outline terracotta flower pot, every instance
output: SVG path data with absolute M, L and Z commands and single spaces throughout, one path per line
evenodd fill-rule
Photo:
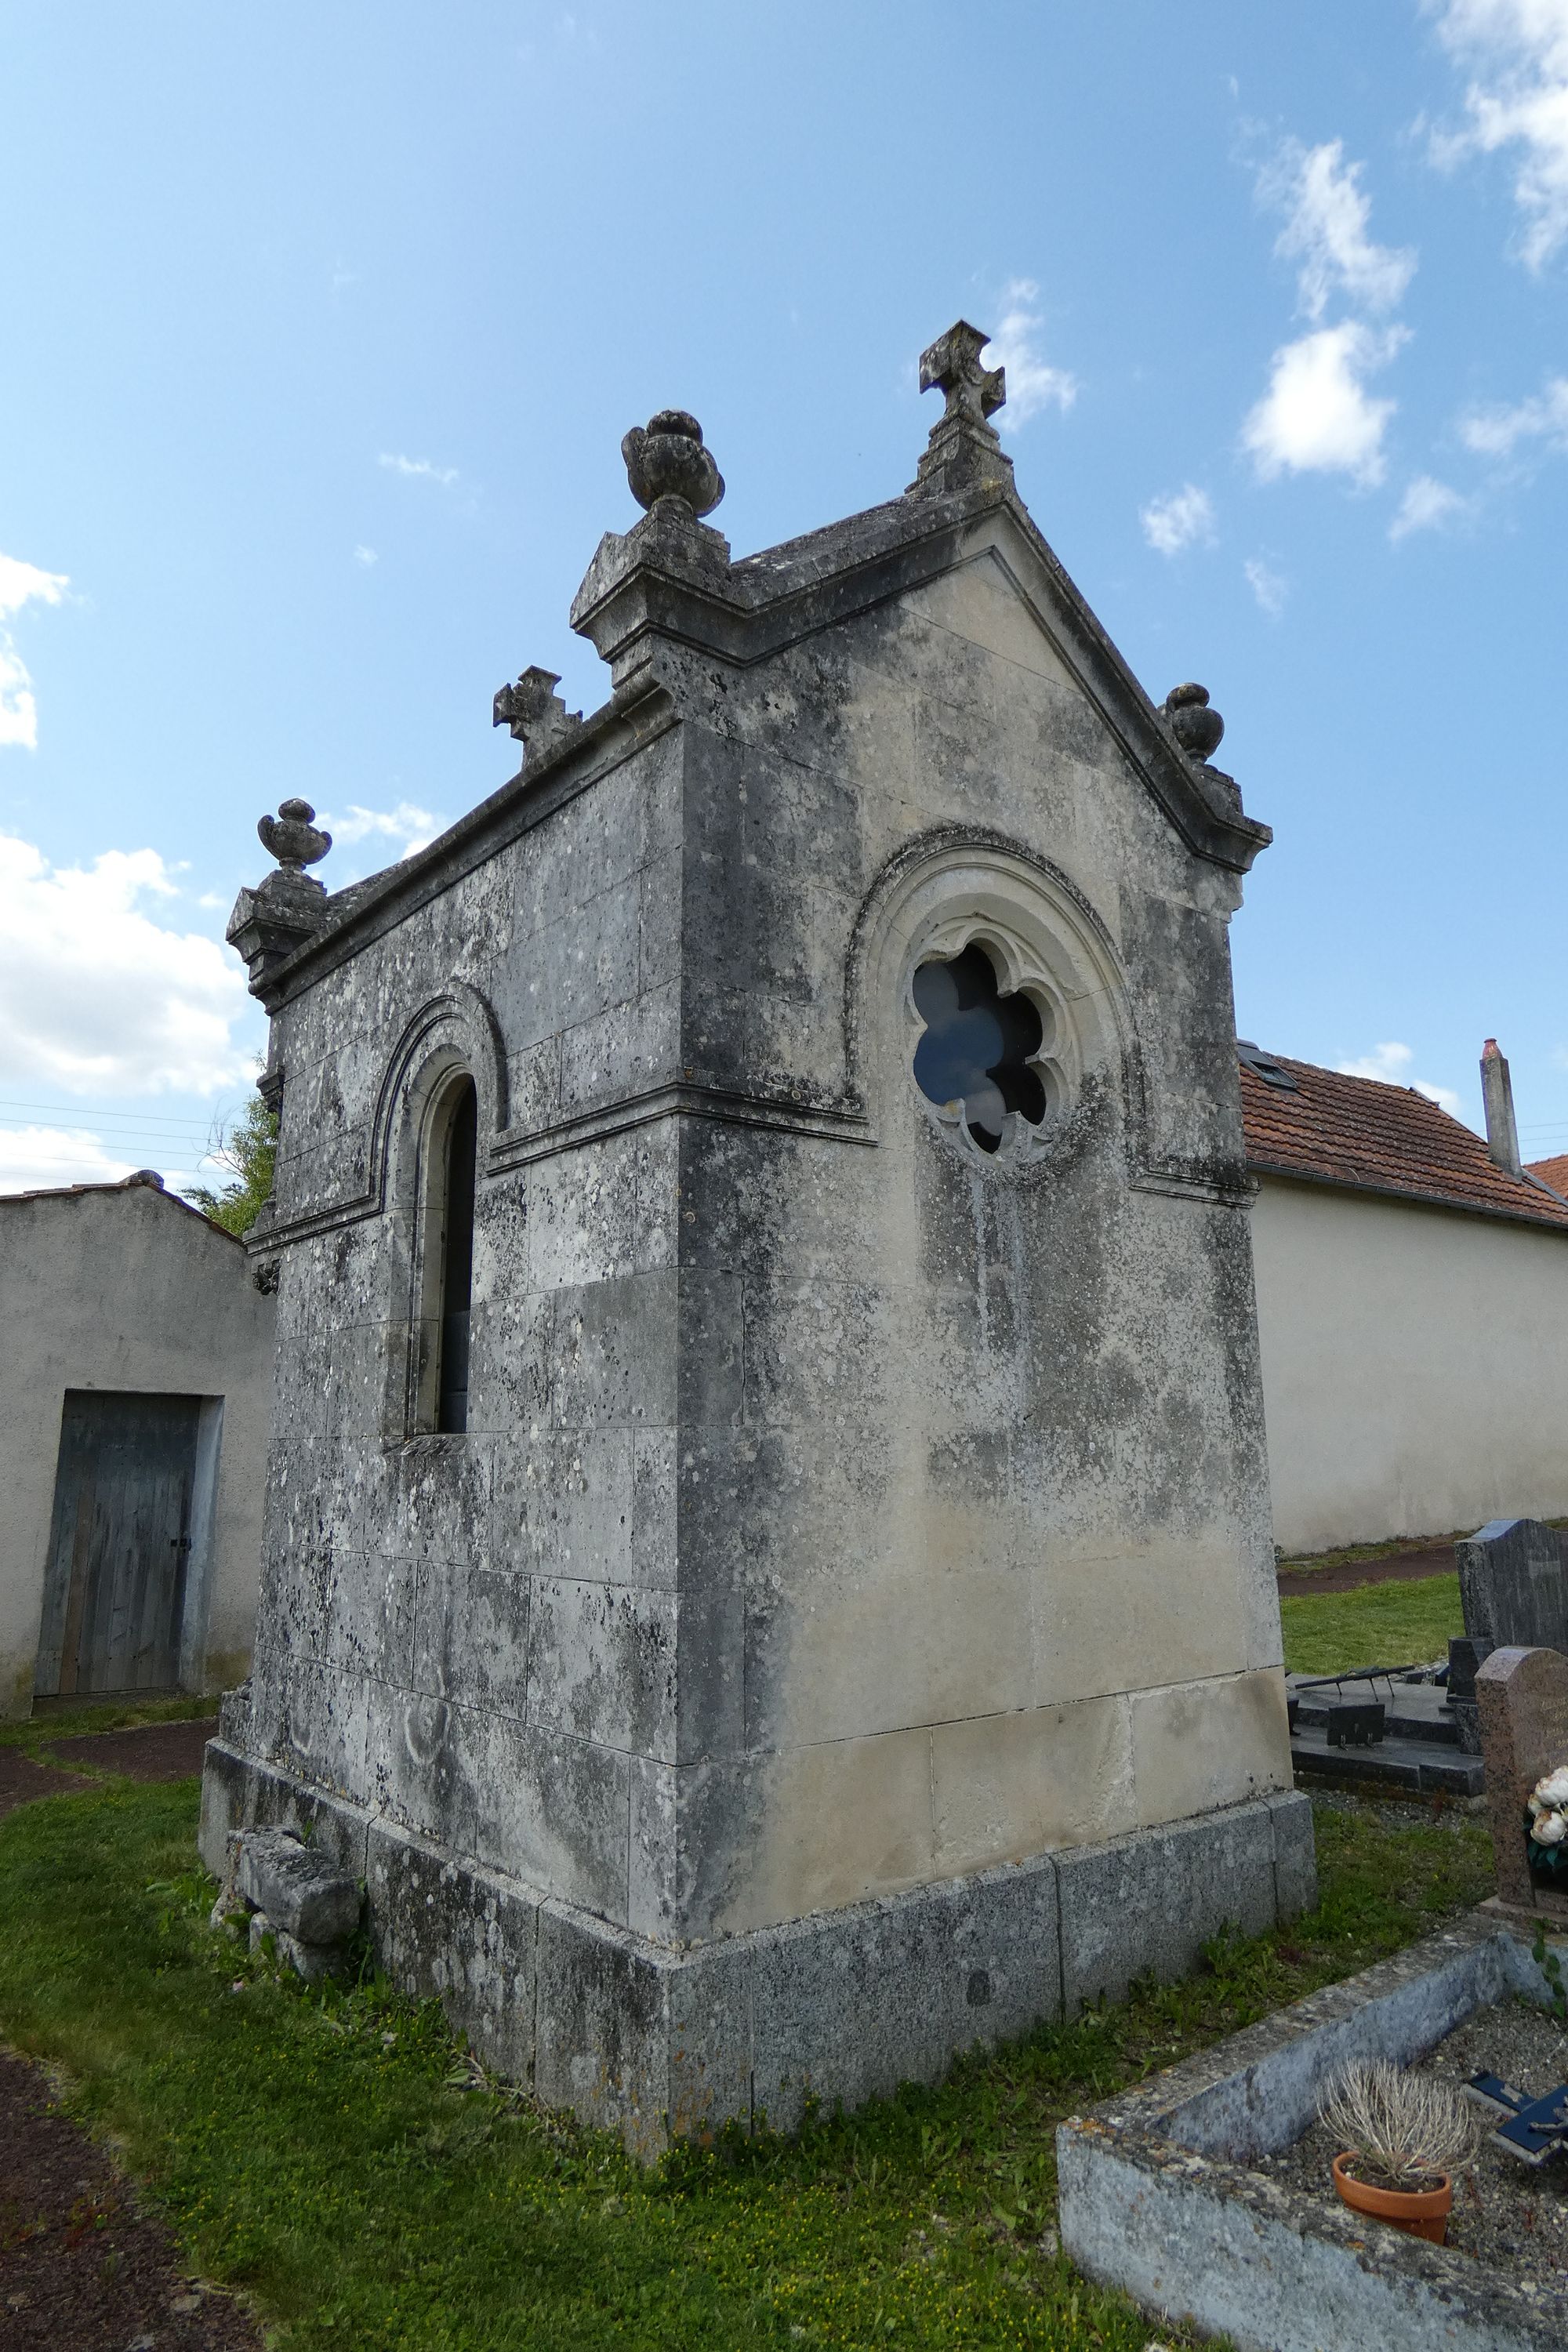
M 1352 2209 L 1386 2221 L 1403 2231 L 1438 2244 L 1445 2243 L 1453 2195 L 1451 2179 L 1445 2174 L 1435 2188 L 1416 2192 L 1382 2189 L 1355 2179 L 1346 2168 L 1355 2153 L 1348 2150 L 1333 2158 L 1332 2176 L 1340 2198 Z

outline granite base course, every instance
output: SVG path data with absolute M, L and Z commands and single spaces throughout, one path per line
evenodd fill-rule
M 1096 1846 L 1071 1849 L 688 1949 L 668 1949 L 499 1874 L 441 1853 L 399 1824 L 215 1740 L 207 1747 L 200 1843 L 208 1867 L 221 1871 L 230 1832 L 255 1824 L 295 1829 L 366 1883 L 371 1937 L 388 1975 L 414 1997 L 435 1998 L 488 2064 L 651 2158 L 675 2137 L 707 2135 L 729 2123 L 793 2128 L 810 2100 L 855 2105 L 908 2081 L 935 2081 L 963 2049 L 1004 2041 L 1103 1996 L 1120 1997 L 1137 1975 L 1180 1976 L 1224 1924 L 1256 1933 L 1311 1906 L 1316 1894 L 1309 1800 L 1292 1791 Z

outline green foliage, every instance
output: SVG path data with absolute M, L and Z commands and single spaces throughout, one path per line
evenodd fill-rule
M 190 1188 L 186 1197 L 216 1223 L 239 1237 L 247 1233 L 271 1192 L 278 1136 L 278 1120 L 256 1090 L 235 1119 L 220 1131 L 208 1157 L 231 1171 L 231 1181 L 216 1191 L 205 1186 Z
M 1558 1952 L 1548 1945 L 1545 1921 L 1537 1919 L 1531 1955 L 1542 1974 L 1552 2011 L 1561 2024 L 1568 2025 L 1568 1990 L 1564 1984 L 1563 1966 Z
M 642 2169 L 607 2136 L 583 2130 L 499 2085 L 456 2043 L 435 2005 L 413 2007 L 372 1976 L 353 1986 L 300 1987 L 205 1925 L 213 1886 L 191 1870 L 195 1789 L 110 1783 L 95 1792 L 29 1804 L 0 1824 L 0 2034 L 65 2072 L 75 2113 L 119 2143 L 196 2265 L 250 2292 L 288 2352 L 584 2352 L 618 2342 L 648 2352 L 764 2346 L 1144 2352 L 1150 2323 L 1077 2275 L 1054 2248 L 1055 2127 L 1062 2117 L 1424 1933 L 1489 1890 L 1487 1835 L 1467 1821 L 1328 1801 L 1319 1811 L 1321 1908 L 1271 1937 L 1218 1937 L 1200 1974 L 960 2063 L 941 2087 L 907 2090 L 852 2116 L 817 2116 L 797 2137 L 726 2136 Z
M 1346 1592 L 1285 1597 L 1280 1602 L 1286 1667 L 1290 1672 L 1325 1675 L 1361 1666 L 1425 1663 L 1446 1657 L 1448 1640 L 1464 1633 L 1458 1572 L 1418 1580 L 1367 1585 Z

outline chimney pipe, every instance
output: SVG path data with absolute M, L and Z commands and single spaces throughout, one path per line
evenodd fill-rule
M 1495 1038 L 1489 1038 L 1484 1043 L 1480 1069 L 1489 1153 L 1494 1163 L 1517 1179 L 1522 1172 L 1508 1060 L 1500 1054 Z

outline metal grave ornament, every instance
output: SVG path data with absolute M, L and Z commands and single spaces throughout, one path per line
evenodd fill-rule
M 1543 2096 L 1533 2100 L 1496 2075 L 1482 2072 L 1469 2078 L 1463 2087 L 1464 2096 L 1484 2112 L 1505 2119 L 1490 2136 L 1496 2147 L 1536 2168 L 1568 2147 L 1568 2083 L 1560 2084 Z

